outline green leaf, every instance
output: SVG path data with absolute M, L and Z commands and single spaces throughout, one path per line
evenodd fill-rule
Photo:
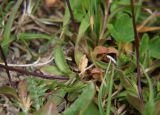
M 64 115 L 77 115 L 81 112 L 87 109 L 90 104 L 91 103 L 95 93 L 95 86 L 93 82 L 92 82 L 88 84 L 84 89 L 82 93 L 78 98 L 68 109 L 64 111 Z
M 132 94 L 135 94 L 136 92 L 136 88 L 133 86 L 136 86 L 136 83 L 130 79 L 125 75 L 123 71 L 119 70 L 118 72 L 119 72 L 120 81 L 122 86 L 127 90 L 135 93 Z
M 70 4 L 73 12 L 74 18 L 79 21 L 81 21 L 84 15 L 83 13 L 82 15 L 82 11 L 81 8 L 82 10 L 81 6 L 82 0 L 75 0 L 77 1 L 73 0 L 70 0 Z M 63 23 L 62 34 L 66 33 L 66 32 L 68 28 L 68 26 L 70 22 L 70 16 L 71 18 L 67 4 L 65 8 L 65 13 L 63 19 Z
M 54 49 L 54 52 L 55 62 L 59 70 L 68 75 L 72 72 L 69 67 L 66 61 L 65 57 L 63 53 L 63 51 L 61 47 L 62 46 L 57 45 Z
M 86 87 L 86 83 L 85 85 L 82 81 L 78 81 L 78 80 L 73 83 L 75 84 L 73 84 L 69 87 L 68 87 L 64 90 L 67 91 L 69 93 L 76 91 L 81 90 L 85 87 Z
M 139 0 L 137 3 L 138 8 L 137 6 L 136 11 L 136 15 L 135 18 L 136 16 L 136 21 L 140 18 L 141 14 L 141 12 L 142 4 L 144 0 Z
M 74 8 L 73 12 L 74 16 L 76 20 L 76 21 L 81 22 L 81 21 L 85 15 L 87 13 L 83 11 L 83 6 L 84 0 L 76 0 L 77 1 L 73 0 L 71 0 L 75 2 L 74 3 L 73 7 L 74 5 L 73 10 Z M 85 0 L 86 1 L 88 0 Z
M 143 115 L 154 115 L 154 110 L 155 106 L 153 101 L 148 101 L 145 106 L 144 110 Z
M 77 66 L 79 66 L 80 61 L 83 55 L 84 57 L 84 54 L 80 51 L 77 49 L 75 49 L 75 59 Z
M 49 96 L 49 101 L 53 101 L 56 105 L 58 105 L 64 101 L 64 98 L 67 92 L 66 91 L 64 88 L 60 88 L 62 89 L 59 89 L 53 92 L 53 94 Z
M 69 11 L 67 5 L 65 8 L 65 13 L 63 19 L 63 25 L 62 32 L 66 31 L 67 27 L 69 23 L 70 17 Z
M 106 74 L 108 74 L 107 71 L 105 76 L 107 76 L 108 80 L 108 95 L 107 101 L 107 105 L 106 109 L 107 107 L 106 115 L 110 115 L 111 109 L 112 96 L 113 82 L 114 73 L 114 69 L 113 68 L 112 73 L 110 76 Z
M 85 7 L 84 9 L 84 3 L 88 1 L 89 0 L 75 0 L 77 1 L 73 0 L 70 0 L 71 7 L 73 12 L 74 17 L 77 22 L 81 22 L 81 21 L 86 14 L 86 12 L 88 8 L 89 7 Z
M 149 48 L 149 52 L 150 56 L 155 58 L 160 59 L 160 37 L 158 36 L 150 40 Z
M 79 29 L 78 34 L 78 38 L 81 38 L 84 34 L 88 28 L 90 24 L 89 21 L 89 17 L 87 13 L 86 16 L 82 19 Z
M 130 15 L 124 14 L 120 16 L 116 19 L 116 20 L 114 24 L 108 24 L 108 27 L 109 31 L 114 39 L 119 42 L 129 42 L 134 40 L 134 33 L 132 23 L 132 18 L 130 17 L 128 16 Z
M 140 61 L 143 65 L 144 67 L 148 67 L 150 61 L 148 60 L 150 60 L 149 51 L 149 45 L 150 41 L 149 43 L 149 38 L 148 34 L 144 34 L 142 37 L 140 44 L 139 53 L 140 51 Z
M 50 36 L 45 34 L 31 33 L 18 33 L 17 38 L 23 40 L 27 40 L 40 39 L 48 39 L 49 40 L 53 38 L 53 36 Z
M 144 68 L 142 67 L 141 67 L 148 82 L 149 90 L 149 94 L 150 92 L 149 97 L 149 98 L 144 108 L 143 115 L 154 115 L 155 113 L 155 108 L 154 95 L 153 85 L 151 80 L 147 73 L 146 73 Z
M 137 96 L 134 96 L 128 93 L 127 98 L 128 102 L 136 109 L 141 113 L 142 113 L 144 107 L 143 106 L 143 105 L 140 100 Z
M 64 75 L 57 67 L 53 66 L 45 66 L 41 68 L 41 71 L 49 74 L 58 75 Z
M 148 34 L 144 34 L 142 37 L 140 44 L 140 51 L 141 57 L 143 57 L 145 53 L 146 53 L 149 48 L 149 38 Z
M 75 46 L 75 60 L 77 65 L 79 65 L 80 60 L 83 55 L 84 55 L 83 52 L 79 51 L 79 45 L 83 36 L 87 30 L 90 24 L 89 22 L 89 18 L 87 14 L 85 17 L 81 22 L 79 29 L 78 35 Z
M 91 4 L 91 15 L 95 16 L 94 17 L 94 28 L 96 33 L 96 37 L 99 38 L 100 29 L 102 17 L 103 17 L 100 12 L 101 11 L 98 5 L 99 5 L 99 0 L 90 0 Z
M 108 65 L 109 64 L 102 61 L 96 60 L 96 65 L 103 69 L 107 69 Z
M 93 102 L 91 102 L 87 109 L 83 112 L 80 113 L 80 115 L 100 115 L 99 111 L 95 103 Z

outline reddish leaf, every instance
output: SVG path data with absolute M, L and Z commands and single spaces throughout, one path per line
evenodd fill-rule
M 91 70 L 91 73 L 93 78 L 98 80 L 101 81 L 102 79 L 103 74 L 101 69 L 97 68 L 95 68 Z
M 46 5 L 47 7 L 51 7 L 56 4 L 59 0 L 45 0 Z
M 94 49 L 94 53 L 98 55 L 99 54 L 106 54 L 113 53 L 117 55 L 118 55 L 118 53 L 117 49 L 116 49 L 113 47 L 106 47 L 102 46 L 98 46 Z

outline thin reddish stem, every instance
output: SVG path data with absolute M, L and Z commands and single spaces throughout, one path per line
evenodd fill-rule
M 30 72 L 25 70 L 12 67 L 8 66 L 7 66 L 0 64 L 0 68 L 3 68 L 8 70 L 17 72 L 22 74 L 35 76 L 45 79 L 49 79 L 54 80 L 52 79 L 63 80 L 68 80 L 69 78 L 65 76 L 60 76 L 46 75 L 40 73 L 32 72 Z
M 138 81 L 137 79 L 138 84 L 137 82 L 138 86 L 138 93 L 141 100 L 143 102 L 142 92 L 141 83 L 140 68 L 140 63 L 139 59 L 140 61 L 139 56 L 139 35 L 138 35 L 136 23 L 134 11 L 134 2 L 135 1 L 131 0 L 131 5 L 132 19 L 134 32 L 135 46 L 136 53 L 136 57 L 137 71 L 137 77 Z
M 1 46 L 0 44 L 0 49 L 1 55 L 6 67 L 8 67 L 7 61 L 5 55 Z M 14 87 L 13 86 L 13 85 L 10 73 L 8 68 L 6 68 L 6 70 L 8 77 L 10 86 Z
M 70 3 L 70 1 L 68 0 L 66 0 L 67 5 L 69 10 L 72 22 L 74 30 L 77 32 L 78 28 L 77 30 L 77 25 L 75 21 L 75 20 L 72 9 Z

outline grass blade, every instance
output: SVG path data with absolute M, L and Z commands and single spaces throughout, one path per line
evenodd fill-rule
M 114 70 L 113 68 L 111 76 L 109 78 L 108 84 L 109 82 L 108 86 L 109 90 L 108 95 L 107 104 L 106 115 L 110 115 L 111 106 L 112 96 L 113 80 L 114 72 Z
M 49 40 L 53 38 L 53 36 L 45 34 L 33 33 L 18 33 L 17 37 L 18 39 L 27 40 L 40 39 L 48 39 Z
M 100 87 L 100 90 L 98 94 L 98 104 L 99 110 L 101 115 L 104 115 L 105 114 L 104 110 L 102 106 L 102 100 L 103 88 L 105 87 L 107 89 L 109 88 L 105 85 L 104 87 L 104 83 L 102 83 Z M 104 79 L 104 80 L 107 79 L 107 74 L 111 65 L 111 60 L 108 65 Z
M 149 99 L 145 106 L 143 113 L 143 115 L 154 115 L 154 111 L 155 107 L 154 99 L 153 86 L 153 85 L 150 78 L 146 72 L 145 71 L 143 67 L 144 66 L 141 66 L 142 70 L 143 71 L 145 76 L 147 79 L 149 87 L 149 93 L 150 91 L 149 98 Z
M 18 0 L 14 7 L 13 8 L 11 15 L 10 15 L 6 25 L 4 29 L 3 36 L 2 47 L 4 47 L 4 49 L 5 55 L 8 51 L 8 47 L 10 40 L 10 36 L 11 32 L 10 34 L 12 26 L 12 25 L 16 15 L 16 13 L 21 4 L 23 0 Z

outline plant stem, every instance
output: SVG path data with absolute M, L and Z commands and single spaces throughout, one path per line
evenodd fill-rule
M 70 3 L 70 1 L 68 0 L 66 0 L 67 5 L 69 10 L 72 22 L 74 30 L 77 32 L 78 28 L 77 30 L 77 25 L 75 21 L 75 20 L 72 9 Z
M 134 9 L 134 2 L 135 1 L 131 0 L 130 4 L 131 2 L 131 6 L 132 18 L 134 33 L 135 45 L 136 54 L 136 58 L 137 70 L 137 77 L 138 81 L 137 79 L 138 85 L 138 94 L 143 104 L 142 90 L 141 85 L 140 67 L 139 54 L 139 36 L 137 30 L 135 18 Z
M 0 64 L 0 68 L 3 68 L 8 70 L 13 71 L 27 75 L 30 75 L 39 77 L 44 79 L 48 79 L 55 80 L 53 79 L 62 80 L 68 80 L 69 78 L 65 76 L 58 76 L 46 75 L 39 73 L 26 71 L 26 70 L 16 68 L 8 66 L 7 66 Z
M 6 69 L 5 67 L 8 77 L 10 86 L 13 87 L 13 85 L 10 73 L 8 67 L 7 69 L 8 66 L 6 58 L 2 48 L 0 44 L 0 50 L 2 58 L 5 64 Z
M 99 40 L 103 39 L 104 36 L 103 36 L 106 29 L 106 25 L 108 20 L 108 16 L 109 12 L 110 4 L 111 1 L 110 0 L 106 0 L 106 6 L 104 19 L 101 32 L 100 35 Z

